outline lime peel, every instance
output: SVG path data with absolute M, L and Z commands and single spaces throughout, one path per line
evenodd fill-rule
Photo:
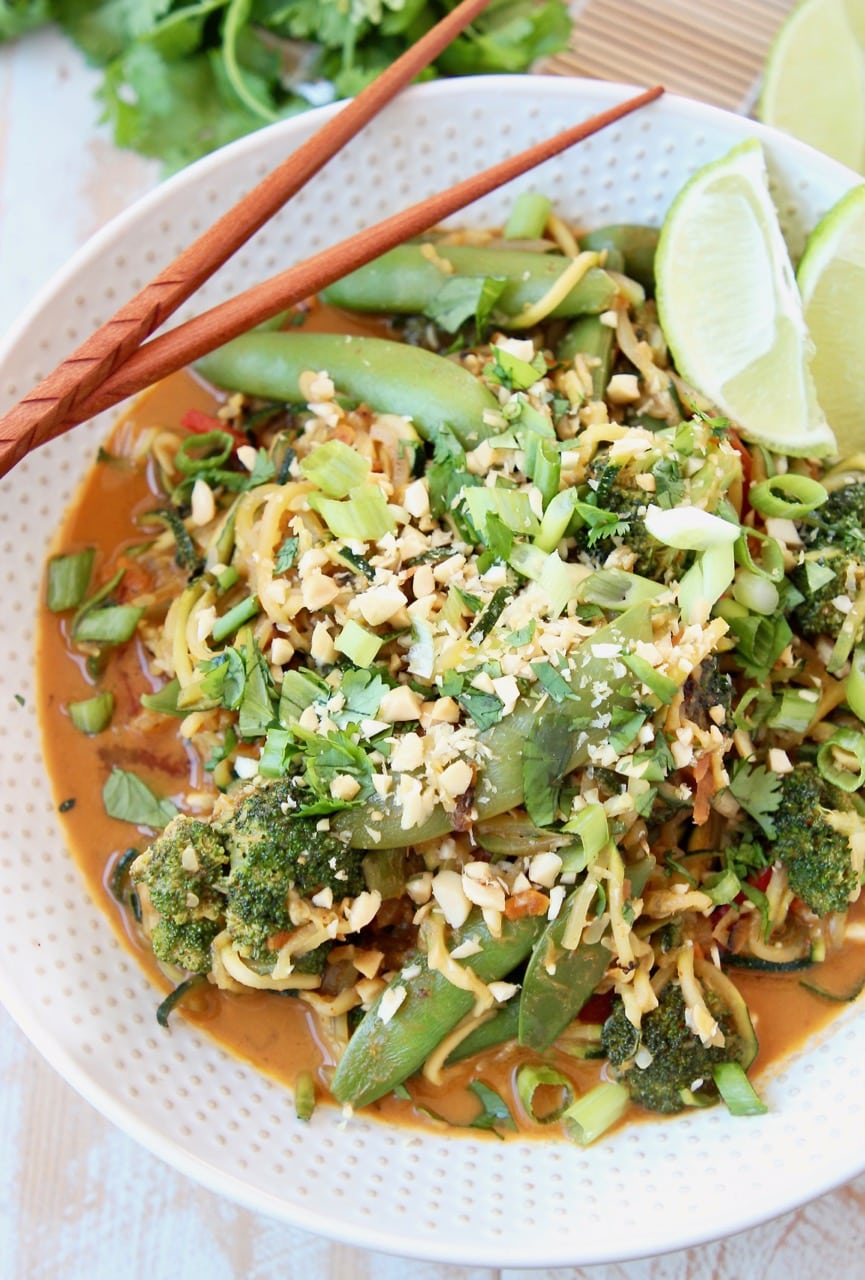
M 770 193 L 762 147 L 751 138 L 697 172 L 675 198 L 662 227 L 656 258 L 657 302 L 660 320 L 679 373 L 735 423 L 743 438 L 778 452 L 813 457 L 836 453 L 835 439 L 818 401 L 809 366 L 813 352 L 795 276 Z
M 865 164 L 865 50 L 860 42 L 865 38 L 865 23 L 858 0 L 803 0 L 783 23 L 770 49 L 765 68 L 763 90 L 757 111 L 762 121 L 793 135 L 861 173 Z
M 862 377 L 862 353 L 865 348 L 865 184 L 853 188 L 822 218 L 809 237 L 797 273 L 807 323 L 816 344 L 816 352 L 812 367 L 818 397 L 837 439 L 839 451 L 844 457 L 861 449 L 865 438 L 865 382 Z

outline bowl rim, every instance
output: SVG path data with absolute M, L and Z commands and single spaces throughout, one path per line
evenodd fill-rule
M 644 1246 L 617 1241 L 615 1251 L 578 1255 L 559 1246 L 539 1256 L 537 1241 L 527 1250 L 517 1244 L 496 1256 L 482 1239 L 472 1248 L 462 1239 L 457 1253 L 448 1244 L 413 1236 L 407 1230 L 385 1232 L 356 1221 L 336 1220 L 305 1202 L 287 1206 L 284 1197 L 270 1194 L 188 1151 L 175 1135 L 155 1131 L 152 1124 L 139 1118 L 129 1103 L 102 1086 L 71 1056 L 49 1023 L 15 983 L 13 970 L 0 965 L 0 999 L 32 1044 L 75 1090 L 108 1119 L 145 1148 L 197 1182 L 255 1212 L 263 1212 L 292 1225 L 352 1245 L 456 1265 L 505 1266 L 562 1266 L 623 1261 L 647 1256 Z M 158 208 L 167 195 L 191 189 L 241 158 L 267 152 L 273 138 L 291 140 L 341 109 L 338 102 L 265 127 L 195 162 L 153 189 L 97 231 L 38 292 L 0 342 L 0 374 L 25 334 L 41 317 L 59 289 L 70 286 L 96 257 L 103 255 L 137 223 Z M 441 80 L 413 86 L 404 92 L 417 101 L 470 97 L 479 86 L 488 90 L 491 80 L 502 94 L 572 95 L 593 109 L 631 95 L 639 87 L 568 77 L 515 75 Z M 845 1162 L 806 1187 L 797 1185 L 729 1223 L 719 1220 L 718 1229 L 681 1224 L 677 1238 L 653 1250 L 654 1254 L 706 1242 L 726 1233 L 742 1231 L 790 1210 L 846 1181 L 865 1167 L 865 1158 L 850 1151 Z M 836 183 L 851 186 L 863 180 L 833 160 L 759 122 L 735 117 L 741 138 L 754 136 L 833 178 Z M 733 114 L 668 93 L 654 107 L 697 124 Z M 506 1143 L 536 1148 L 536 1141 Z

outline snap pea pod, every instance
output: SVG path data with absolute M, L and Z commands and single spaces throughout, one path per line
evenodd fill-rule
M 654 261 L 659 235 L 659 228 L 636 224 L 616 224 L 596 229 L 580 238 L 580 249 L 600 251 L 605 249 L 621 255 L 624 265 L 624 273 L 641 284 L 647 291 L 652 292 L 655 284 Z
M 468 246 L 448 246 L 435 249 L 438 258 L 453 265 L 454 273 L 449 275 L 415 243 L 399 246 L 339 280 L 322 293 L 323 300 L 333 305 L 356 311 L 422 315 L 445 283 L 456 275 L 480 278 L 492 277 L 508 281 L 496 301 L 493 318 L 497 325 L 507 329 L 507 320 L 518 316 L 525 308 L 539 301 L 569 266 L 570 260 L 562 255 Z M 613 306 L 618 295 L 617 284 L 604 270 L 593 266 L 550 314 L 555 318 L 602 312 Z
M 456 1046 L 446 1061 L 446 1065 L 451 1065 L 515 1039 L 518 1033 L 519 1009 L 519 997 L 515 996 L 494 1011 L 491 1017 L 479 1025 Z
M 200 359 L 195 369 L 219 387 L 288 403 L 304 403 L 299 381 L 303 373 L 326 371 L 339 391 L 379 411 L 409 416 L 420 435 L 433 440 L 444 425 L 448 427 L 466 449 L 472 449 L 491 432 L 482 419 L 486 411 L 498 412 L 498 401 L 482 383 L 456 362 L 422 349 L 384 339 L 313 333 L 274 332 L 245 334 Z
M 562 940 L 567 926 L 572 893 L 564 903 L 558 917 L 549 923 L 533 949 L 521 990 L 518 1019 L 518 1036 L 520 1044 L 538 1051 L 546 1050 L 576 1016 L 596 989 L 612 959 L 612 953 L 602 940 L 580 945 L 572 950 L 562 947 Z M 628 870 L 632 895 L 639 895 L 654 865 L 654 859 L 648 858 Z
M 524 798 L 523 760 L 527 741 L 549 738 L 570 742 L 571 755 L 565 773 L 585 762 L 589 746 L 602 744 L 610 733 L 594 704 L 597 689 L 603 682 L 610 687 L 604 705 L 607 711 L 613 706 L 630 706 L 633 679 L 621 663 L 606 654 L 606 646 L 652 639 L 652 613 L 642 604 L 626 609 L 619 617 L 595 631 L 576 653 L 568 671 L 561 672 L 570 687 L 571 695 L 562 705 L 533 693 L 520 698 L 510 714 L 477 736 L 487 756 L 477 782 L 474 804 L 479 818 L 493 817 L 521 804 Z M 408 832 L 401 824 L 402 810 L 397 796 L 376 797 L 375 807 L 380 816 L 373 822 L 367 805 L 346 809 L 331 818 L 332 830 L 347 834 L 351 846 L 384 849 L 424 842 L 446 833 L 452 826 L 451 816 L 438 806 L 424 823 Z M 614 674 L 620 666 L 626 676 Z
M 429 968 L 425 954 L 420 951 L 407 965 L 414 975 L 407 978 L 397 974 L 387 990 L 403 987 L 406 996 L 387 1023 L 379 1015 L 382 995 L 364 1016 L 350 1040 L 331 1081 L 331 1093 L 338 1102 L 359 1108 L 376 1101 L 414 1074 L 440 1042 L 471 1012 L 475 998 L 472 993 L 452 984 L 441 972 Z M 506 977 L 527 956 L 544 924 L 544 917 L 527 917 L 515 922 L 503 920 L 501 937 L 493 938 L 479 912 L 473 912 L 464 928 L 456 933 L 452 946 L 469 940 L 476 941 L 482 950 L 462 962 L 486 983 Z
M 599 361 L 592 365 L 592 383 L 593 397 L 597 400 L 602 399 L 610 379 L 612 368 L 615 330 L 605 324 L 596 316 L 585 316 L 579 318 L 569 327 L 557 346 L 556 351 L 557 358 L 564 362 L 572 361 L 578 353 Z

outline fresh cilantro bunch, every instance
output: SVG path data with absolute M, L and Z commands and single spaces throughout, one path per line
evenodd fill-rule
M 91 63 L 105 69 L 99 96 L 118 145 L 160 160 L 168 173 L 261 126 L 323 102 L 355 95 L 454 6 L 453 0 L 187 0 L 0 0 L 0 39 L 13 38 L 47 21 L 57 21 Z M 492 0 L 487 9 L 429 68 L 425 77 L 525 71 L 534 60 L 566 47 L 571 25 L 565 0 Z

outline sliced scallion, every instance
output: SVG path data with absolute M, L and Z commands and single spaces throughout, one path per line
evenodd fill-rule
M 712 1072 L 715 1085 L 732 1116 L 753 1116 L 766 1114 L 768 1109 L 756 1093 L 740 1063 L 736 1062 L 726 1062 L 713 1065 Z
M 365 483 L 372 467 L 369 461 L 340 440 L 334 439 L 319 446 L 300 462 L 300 469 L 305 478 L 315 485 L 330 498 L 339 499 L 347 497 L 353 489 Z
M 543 234 L 551 209 L 551 201 L 545 194 L 525 191 L 516 196 L 502 234 L 505 239 L 539 239 Z
M 859 647 L 854 651 L 851 661 L 851 668 L 846 681 L 845 698 L 847 704 L 860 721 L 865 722 L 865 648 Z
M 215 643 L 220 643 L 232 635 L 242 626 L 260 613 L 261 606 L 257 595 L 251 595 L 241 601 L 215 620 L 212 629 L 212 637 Z
M 749 528 L 743 531 L 734 547 L 736 561 L 752 573 L 766 578 L 777 585 L 784 579 L 785 573 L 784 555 L 780 543 L 774 538 Z M 760 547 L 760 557 L 756 561 L 751 552 L 749 543 L 752 538 L 758 540 Z
M 215 430 L 207 432 L 190 435 L 180 445 L 175 455 L 174 461 L 176 469 L 186 476 L 191 476 L 203 471 L 219 468 L 227 461 L 235 445 L 235 438 L 228 431 Z
M 52 557 L 48 565 L 46 602 L 49 609 L 54 613 L 79 606 L 85 598 L 92 573 L 95 556 L 95 547 L 76 553 Z
M 472 486 L 463 491 L 464 500 L 475 528 L 482 531 L 489 515 L 496 515 L 513 534 L 533 537 L 538 532 L 540 525 L 531 505 L 530 495 L 527 491 L 500 487 Z
M 310 494 L 308 499 L 310 507 L 317 512 L 335 537 L 351 541 L 374 542 L 389 533 L 396 532 L 396 522 L 389 508 L 383 490 L 371 483 L 356 486 L 345 500 L 332 499 L 316 493 Z
M 622 653 L 621 658 L 625 665 L 629 668 L 639 681 L 653 692 L 662 704 L 669 705 L 679 691 L 680 686 L 678 682 L 664 675 L 654 667 L 645 659 L 634 653 Z
M 836 730 L 831 737 L 818 748 L 816 759 L 817 768 L 826 781 L 846 792 L 852 793 L 859 790 L 865 783 L 865 733 L 849 728 L 841 727 Z
M 778 610 L 780 599 L 778 588 L 766 575 L 756 573 L 741 567 L 736 572 L 732 587 L 732 593 L 734 598 L 752 612 L 767 616 L 774 615 Z
M 622 1118 L 629 1104 L 629 1092 L 625 1085 L 608 1080 L 596 1086 L 566 1109 L 561 1118 L 562 1127 L 567 1137 L 581 1146 L 588 1146 L 606 1132 Z
M 72 639 L 79 643 L 90 643 L 106 645 L 118 645 L 130 640 L 144 611 L 142 607 L 127 604 L 85 609 L 72 627 Z
M 547 505 L 542 518 L 540 528 L 535 538 L 535 546 L 548 553 L 556 549 L 560 541 L 564 537 L 575 511 L 577 499 L 577 489 L 571 488 L 556 494 Z
M 374 661 L 383 642 L 381 638 L 350 618 L 333 641 L 337 651 L 343 653 L 356 667 L 367 668 Z
M 178 698 L 180 690 L 179 680 L 175 677 L 164 685 L 153 694 L 142 694 L 140 700 L 142 705 L 147 709 L 160 714 L 175 715 L 185 715 L 186 713 L 178 708 Z
M 574 1101 L 574 1089 L 571 1081 L 560 1072 L 551 1067 L 529 1063 L 524 1063 L 518 1068 L 516 1076 L 516 1088 L 521 1103 L 528 1116 L 537 1124 L 548 1124 L 559 1120 Z M 553 1089 L 559 1097 L 558 1105 L 539 1113 L 535 1107 L 535 1096 L 538 1089 Z
M 634 605 L 648 602 L 664 594 L 666 588 L 661 584 L 636 574 L 621 569 L 605 569 L 590 573 L 580 582 L 578 594 L 581 602 L 616 611 L 625 611 Z
M 316 1098 L 314 1077 L 311 1072 L 305 1071 L 299 1073 L 295 1081 L 294 1090 L 295 1114 L 300 1121 L 309 1121 L 314 1113 L 316 1105 Z
M 819 699 L 812 697 L 811 690 L 792 687 L 783 690 L 765 719 L 765 725 L 774 729 L 803 735 L 808 731 L 818 709 Z
M 115 704 L 114 694 L 109 690 L 104 690 L 90 698 L 68 703 L 68 710 L 70 718 L 77 729 L 83 733 L 94 735 L 103 731 L 111 721 Z
M 773 476 L 749 488 L 748 497 L 751 506 L 765 516 L 794 519 L 809 513 L 824 503 L 828 497 L 827 489 L 819 482 L 809 477 L 793 473 Z
M 588 804 L 566 823 L 563 829 L 570 834 L 576 834 L 581 842 L 586 859 L 586 864 L 590 866 L 609 842 L 609 829 L 606 812 L 602 804 L 593 802 Z

